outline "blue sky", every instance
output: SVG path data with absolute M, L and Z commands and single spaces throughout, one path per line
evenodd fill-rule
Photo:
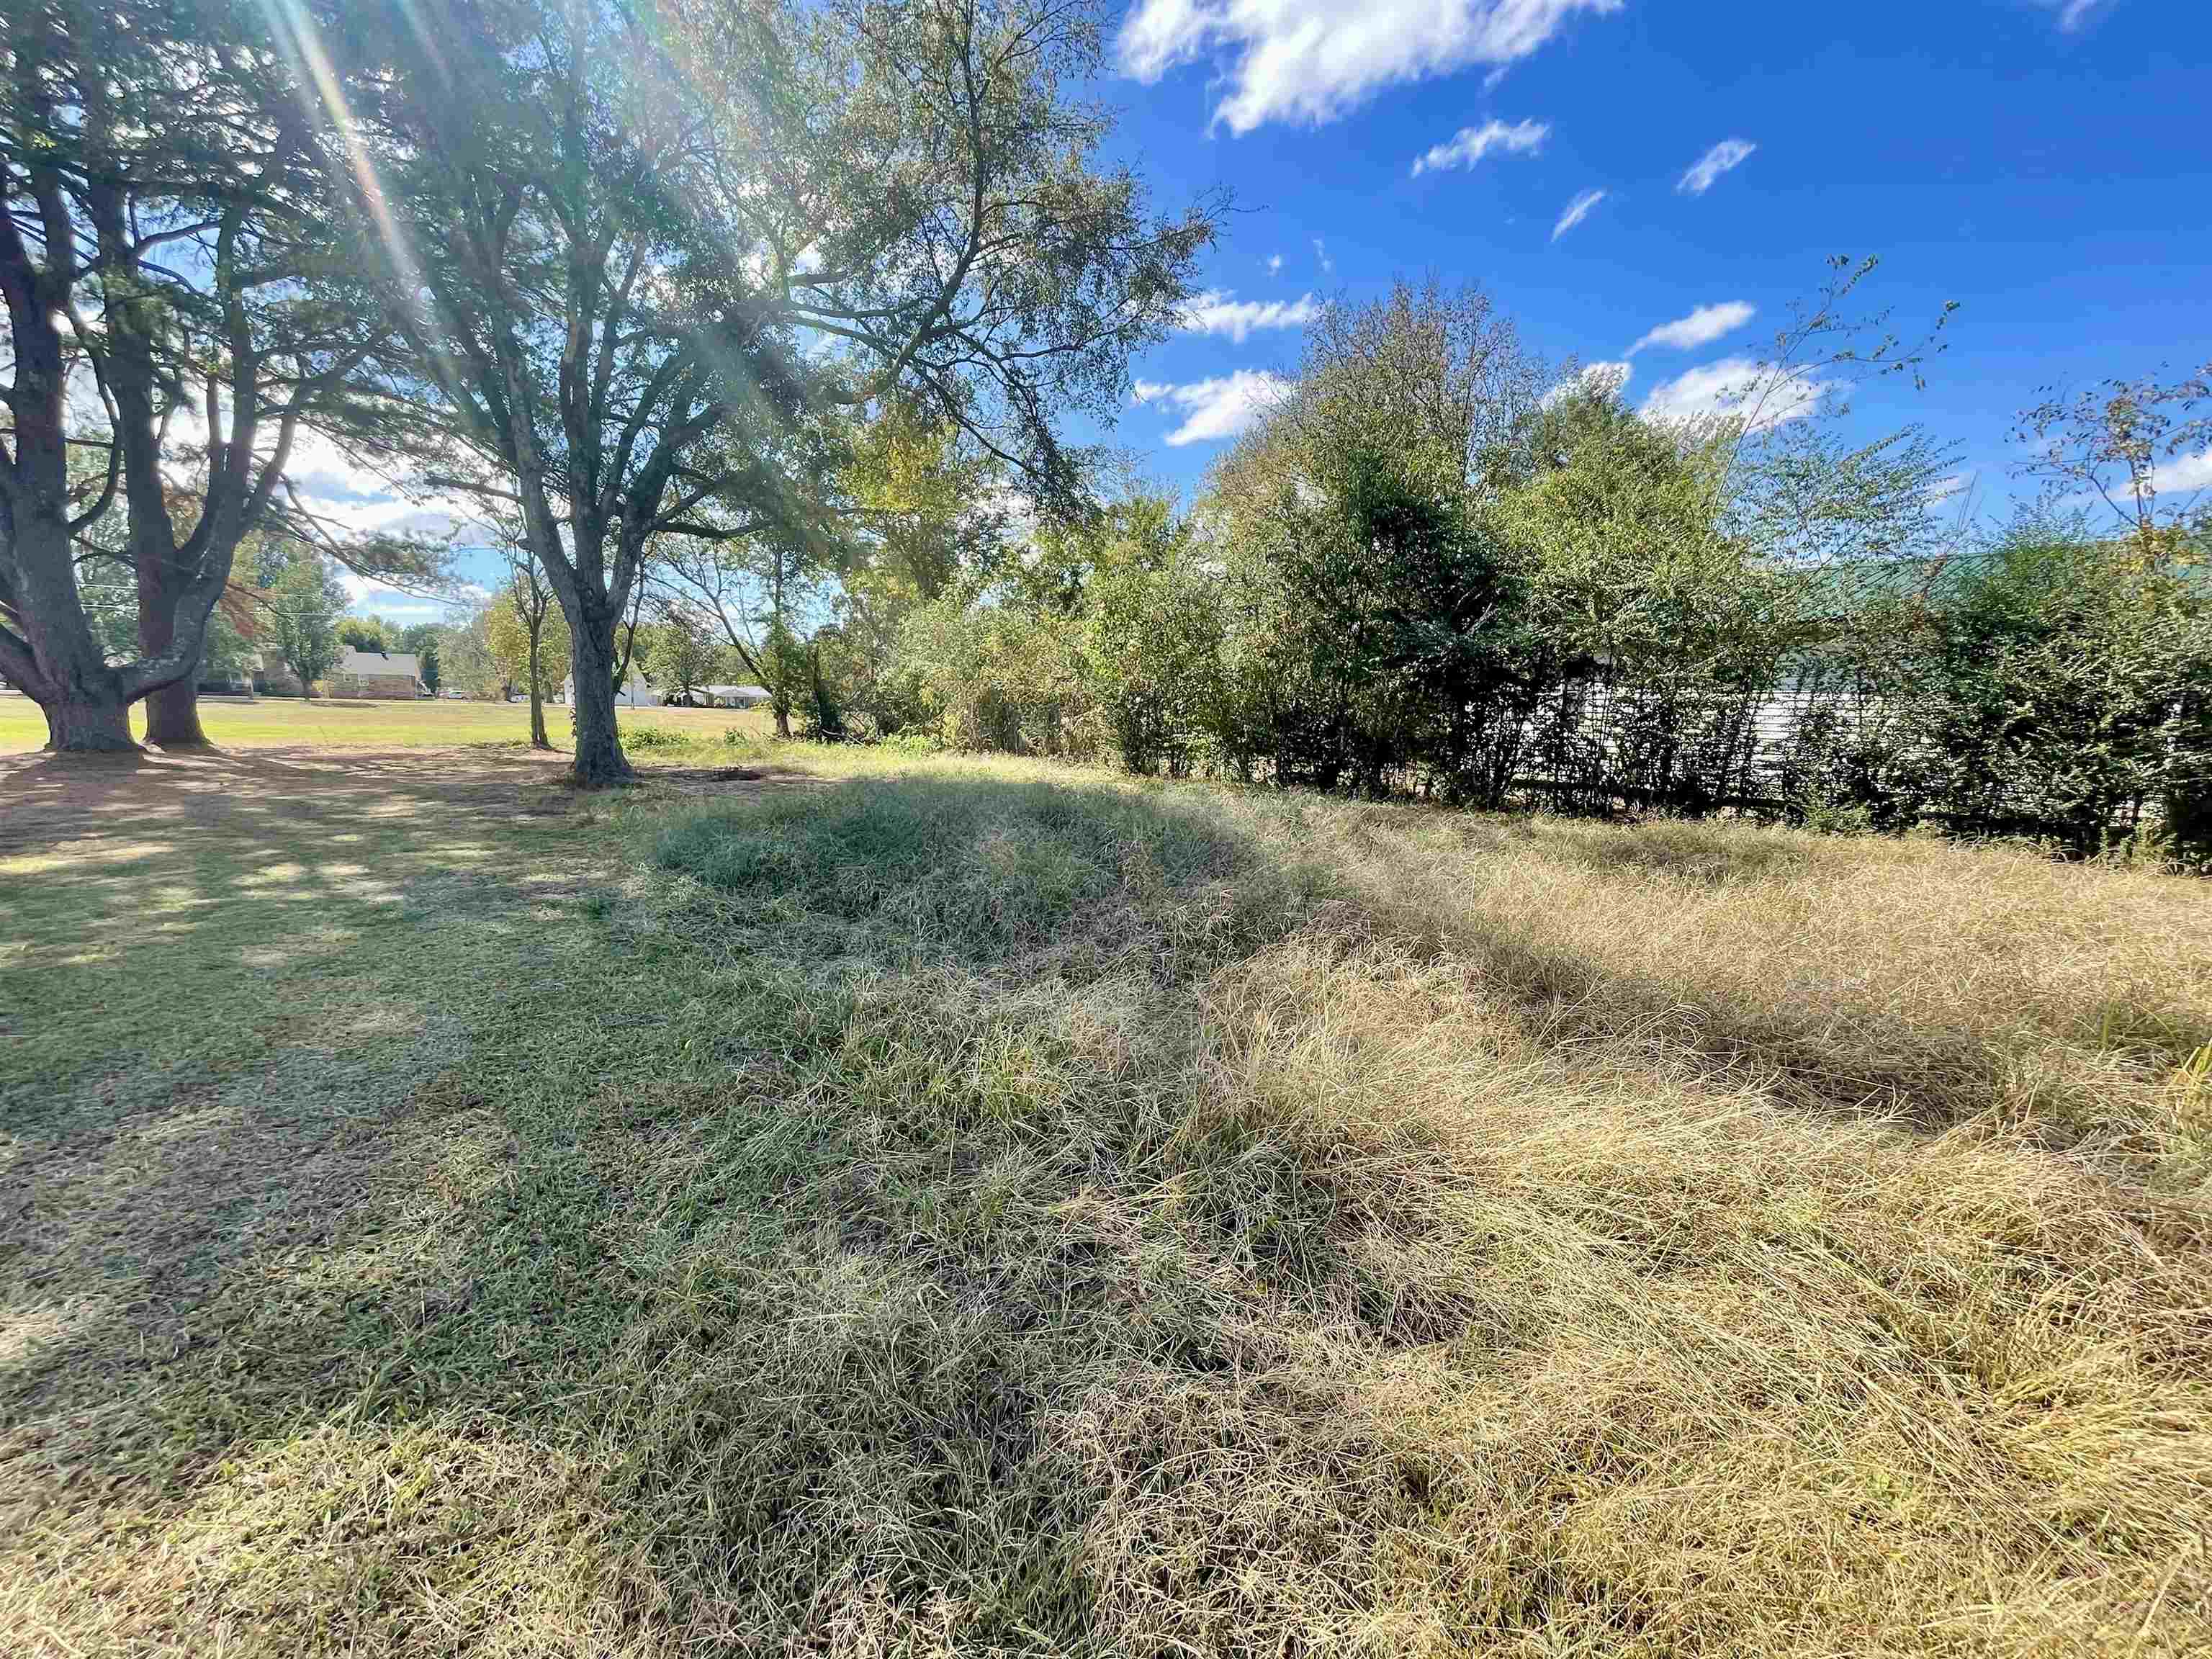
M 1923 393 L 1896 382 L 1855 398 L 1854 418 L 1872 430 L 1914 418 L 1965 446 L 1965 461 L 1995 503 L 2008 490 L 2010 421 L 2042 386 L 2205 362 L 2212 349 L 2212 4 L 2206 0 L 1860 0 L 1837 7 L 1719 0 L 1140 0 L 1117 43 L 1127 78 L 1104 89 L 1127 109 L 1122 142 L 1166 202 L 1220 183 L 1240 201 L 1204 280 L 1243 303 L 1373 296 L 1397 273 L 1480 282 L 1546 355 L 1615 361 L 1647 332 L 1711 307 L 1715 325 L 1751 307 L 1750 319 L 1699 346 L 1649 345 L 1635 356 L 1627 399 L 1765 343 L 1835 253 L 1879 254 L 1883 265 L 1865 294 L 1905 328 L 1925 328 L 1948 299 L 1961 302 Z M 1131 410 L 1115 431 L 1166 479 L 1193 489 L 1222 444 L 1197 434 L 1227 424 L 1235 379 L 1293 365 L 1296 327 L 1180 335 L 1138 365 L 1146 386 L 1179 387 Z M 1683 185 L 1693 165 L 1730 139 L 1753 148 L 1699 192 Z M 1415 175 L 1414 162 L 1470 130 L 1477 137 Z M 1571 203 L 1604 192 L 1573 228 L 1553 234 Z
M 1226 185 L 1238 203 L 1201 275 L 1211 302 L 1134 367 L 1143 395 L 1107 437 L 1188 499 L 1271 374 L 1295 366 L 1302 302 L 1373 297 L 1397 274 L 1480 282 L 1543 354 L 1632 363 L 1626 398 L 1690 405 L 1731 359 L 1757 353 L 1823 277 L 1829 254 L 1881 256 L 1866 297 L 1912 331 L 1960 302 L 1923 392 L 1893 380 L 1859 392 L 1850 419 L 1870 434 L 1914 419 L 1960 446 L 1988 511 L 2013 492 L 2011 422 L 2038 392 L 2212 358 L 2212 0 L 1856 0 L 1833 7 L 1747 0 L 1136 0 L 1109 50 L 1118 73 L 1097 89 L 1124 113 L 1113 149 L 1141 168 L 1162 206 Z M 372 592 L 357 608 L 418 617 L 429 607 Z M 1625 356 L 1646 334 L 1695 318 L 1669 337 Z M 1602 191 L 1570 228 L 1562 216 Z

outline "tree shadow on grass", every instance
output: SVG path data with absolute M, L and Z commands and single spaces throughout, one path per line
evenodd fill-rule
M 908 1618 L 914 1574 L 963 1577 L 980 1599 L 975 1629 L 1085 1628 L 1073 1559 L 1079 1529 L 1042 1449 L 1043 1423 L 1096 1342 L 1038 1352 L 1038 1310 L 1060 1301 L 1104 1310 L 1129 1293 L 1096 1242 L 1051 1216 L 1073 1166 L 1054 1162 L 1030 1060 L 1059 1064 L 1018 1028 L 1050 1019 L 940 1001 L 938 972 L 975 947 L 1000 965 L 1091 935 L 1096 973 L 1129 957 L 1109 936 L 1117 917 L 1235 884 L 1249 855 L 1195 815 L 1119 809 L 1122 791 L 1020 787 L 836 798 L 811 832 L 832 851 L 897 853 L 908 880 L 863 888 L 831 854 L 794 890 L 805 933 L 876 951 L 866 972 L 896 981 L 855 996 L 787 957 L 727 974 L 724 917 L 682 897 L 639 930 L 618 905 L 560 907 L 522 866 L 551 854 L 528 817 L 457 824 L 455 813 L 491 804 L 417 763 L 317 764 L 265 757 L 202 763 L 184 802 L 171 764 L 75 774 L 21 866 L 67 882 L 23 895 L 15 985 L 191 987 L 91 1017 L 76 994 L 45 1002 L 33 1036 L 81 1050 L 65 1067 L 27 1060 L 9 1078 L 7 1157 L 27 1205 L 7 1221 L 0 1402 L 17 1582 L 50 1584 L 45 1615 L 94 1640 L 253 1634 L 282 1650 L 319 1631 L 393 1648 L 428 1609 L 400 1581 L 431 1574 L 448 1596 L 501 1552 L 550 1642 L 635 1622 L 805 1621 L 805 1601 Z M 702 814 L 751 834 L 805 830 L 811 813 L 706 807 Z M 1231 945 L 1238 906 L 1225 899 L 1215 919 L 1147 960 Z M 163 1572 L 115 1542 L 151 1528 L 176 1546 Z M 773 1573 L 753 1558 L 797 1528 L 807 1551 Z M 342 936 L 335 951 L 305 949 L 301 916 Z M 969 1131 L 942 1164 L 932 1115 Z M 933 964 L 885 943 L 906 927 Z
M 1260 1150 L 1193 1172 L 1197 1253 L 1146 1241 L 1114 1206 L 1067 1207 L 1088 1182 L 1130 1176 L 1172 1132 L 1181 1074 L 1133 1072 L 1130 1044 L 1191 1048 L 1194 1022 L 1159 1038 L 1138 1030 L 1219 963 L 1285 935 L 1310 896 L 1201 804 L 1111 787 L 983 781 L 847 787 L 690 812 L 662 842 L 672 865 L 702 860 L 723 878 L 549 918 L 506 860 L 377 938 L 380 956 L 477 941 L 460 973 L 490 989 L 457 998 L 454 966 L 330 981 L 357 1025 L 265 1042 L 254 1058 L 211 1054 L 197 1093 L 156 1078 L 69 1091 L 12 1150 L 35 1212 L 10 1224 L 0 1462 L 18 1478 L 14 1577 L 54 1586 L 44 1615 L 116 1646 L 158 1629 L 289 1651 L 325 1639 L 403 1649 L 435 1604 L 476 1606 L 525 1646 L 611 1646 L 651 1629 L 751 1647 L 956 1618 L 963 1646 L 1105 1650 L 1082 1557 L 1091 1503 L 1052 1424 L 1139 1356 L 1209 1376 L 1257 1357 L 1231 1278 L 1237 1264 L 1271 1263 L 1280 1285 L 1318 1271 L 1328 1189 Z M 96 900 L 114 918 L 168 881 L 251 934 L 280 902 L 256 857 L 350 822 L 331 805 L 232 793 L 232 834 L 202 863 L 173 843 Z M 410 855 L 433 795 L 364 786 L 386 865 Z M 151 1529 L 172 1540 L 161 1572 L 114 1541 Z M 368 903 L 338 884 L 310 888 L 324 909 Z

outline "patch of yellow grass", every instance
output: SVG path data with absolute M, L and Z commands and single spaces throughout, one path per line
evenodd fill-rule
M 526 744 L 529 736 L 528 706 L 443 699 L 397 701 L 270 698 L 251 702 L 210 699 L 201 704 L 202 722 L 211 743 L 223 749 L 305 745 L 333 749 L 438 746 L 488 743 Z M 730 730 L 749 738 L 766 738 L 773 730 L 773 718 L 764 710 L 644 708 L 621 711 L 621 725 L 659 727 L 715 741 Z M 37 751 L 47 742 L 47 727 L 39 706 L 26 696 L 0 694 L 0 754 Z M 549 733 L 557 745 L 568 741 L 568 710 L 552 706 L 545 711 Z M 146 722 L 143 703 L 131 710 L 132 733 L 143 740 Z

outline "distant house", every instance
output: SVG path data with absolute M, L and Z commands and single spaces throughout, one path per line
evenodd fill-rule
M 265 609 L 274 599 L 271 592 L 235 577 L 222 591 L 217 602 L 220 615 L 243 643 L 244 652 L 226 657 L 227 672 L 215 672 L 204 657 L 197 686 L 202 693 L 299 696 L 304 689 L 278 649 L 260 639 Z
M 297 676 L 283 659 L 281 653 L 270 648 L 257 648 L 247 665 L 252 690 L 257 695 L 300 696 L 304 690 Z
M 423 695 L 418 658 L 415 653 L 368 652 L 348 647 L 327 680 L 332 697 L 343 699 L 412 699 Z
M 757 707 L 769 702 L 771 695 L 768 689 L 755 685 L 718 684 L 697 688 L 709 706 L 745 709 Z
M 642 674 L 633 671 L 627 684 L 617 690 L 614 700 L 617 707 L 637 708 L 659 707 L 662 700 Z M 572 674 L 563 679 L 557 702 L 574 707 L 574 681 Z

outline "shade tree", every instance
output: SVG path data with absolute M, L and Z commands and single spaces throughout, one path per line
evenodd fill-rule
M 304 531 L 286 470 L 302 431 L 344 410 L 356 372 L 373 362 L 386 331 L 380 309 L 346 294 L 319 136 L 298 58 L 273 48 L 264 9 L 226 0 L 38 0 L 0 11 L 0 292 L 7 306 L 6 433 L 0 435 L 0 669 L 44 708 L 56 749 L 128 748 L 128 705 L 149 699 L 149 738 L 167 745 L 203 742 L 192 697 L 208 628 L 243 538 L 288 515 Z M 105 650 L 80 574 L 84 559 L 105 550 L 130 572 L 135 638 L 125 653 Z
M 365 258 L 384 279 L 410 357 L 388 389 L 418 406 L 470 487 L 511 504 L 570 624 L 577 694 L 575 776 L 591 785 L 626 777 L 611 701 L 617 639 L 657 538 L 738 534 L 708 510 L 718 502 L 747 511 L 775 487 L 769 466 L 731 470 L 731 453 L 763 453 L 744 434 L 793 424 L 825 400 L 855 407 L 902 387 L 1023 470 L 1042 495 L 1072 500 L 1072 464 L 1055 423 L 1072 407 L 1111 415 L 1126 388 L 1127 354 L 1171 328 L 1214 222 L 1208 208 L 1155 216 L 1133 173 L 1092 161 L 1111 121 L 1073 91 L 1101 66 L 1102 21 L 1093 8 L 1058 0 L 930 0 L 745 6 L 675 0 L 649 14 L 576 3 L 471 6 L 432 3 L 358 7 L 345 27 L 345 50 L 388 55 L 387 94 L 344 133 L 360 163 L 349 173 Z

